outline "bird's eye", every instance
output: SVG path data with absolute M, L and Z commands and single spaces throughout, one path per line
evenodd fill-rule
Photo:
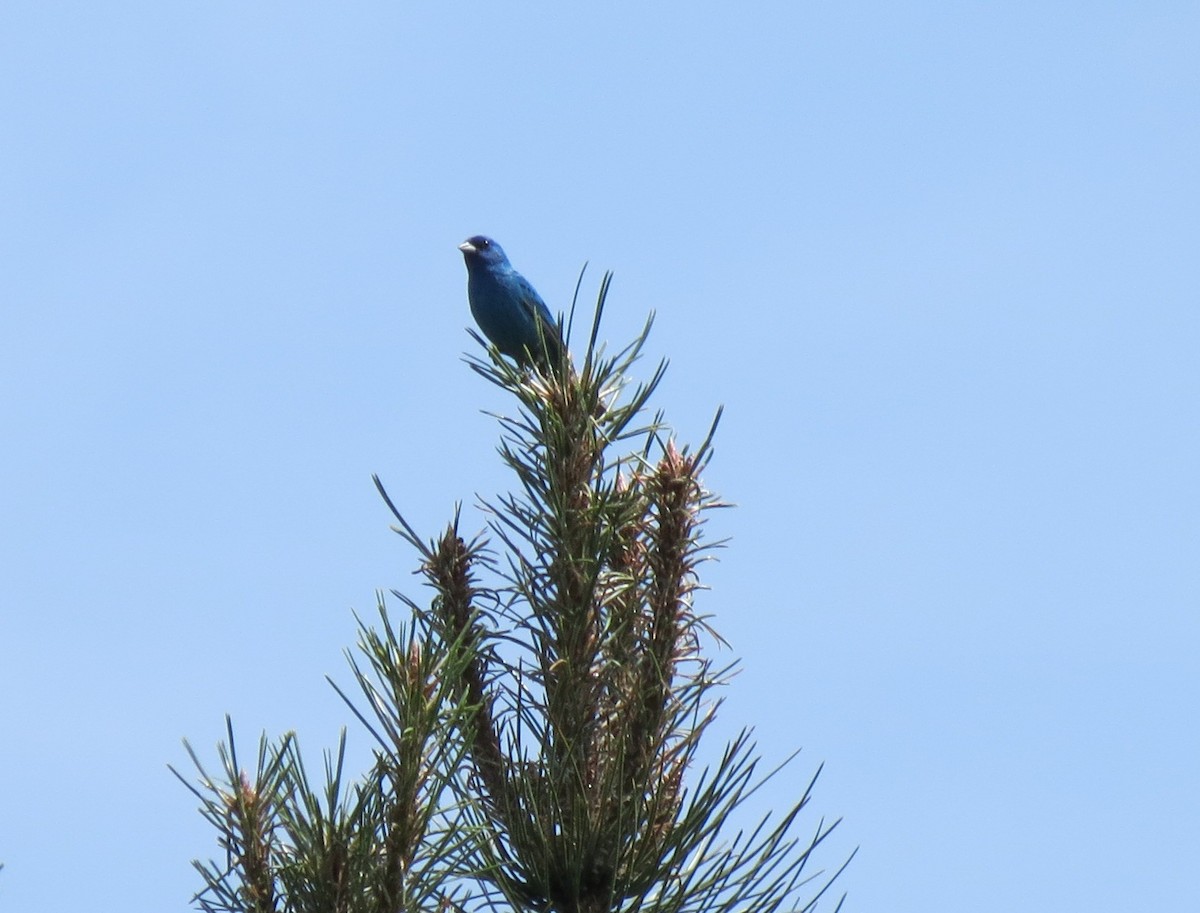
M 490 239 L 482 238 L 477 242 L 476 246 L 481 249 L 487 249 L 491 244 Z

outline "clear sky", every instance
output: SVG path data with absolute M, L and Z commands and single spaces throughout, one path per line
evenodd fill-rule
M 824 761 L 810 818 L 845 816 L 825 864 L 862 845 L 843 882 L 850 910 L 1199 910 L 1200 701 L 1200 11 L 1194 3 L 677 3 L 533 4 L 5 2 L 0 8 L 0 794 L 0 907 L 18 912 L 185 910 L 198 883 L 188 860 L 217 854 L 214 838 L 166 764 L 186 765 L 182 736 L 210 759 L 228 711 L 249 749 L 259 733 L 297 729 L 315 767 L 349 717 L 323 676 L 348 680 L 341 651 L 356 638 L 351 611 L 372 612 L 377 588 L 421 594 L 413 565 L 369 479 L 377 471 L 416 527 L 433 535 L 458 502 L 506 490 L 490 410 L 507 404 L 459 361 L 471 343 L 460 240 L 491 233 L 556 309 L 567 301 L 581 265 L 616 271 L 605 335 L 622 342 L 655 310 L 650 355 L 672 361 L 657 402 L 685 440 L 699 441 L 719 403 L 727 409 L 708 483 L 739 507 L 713 516 L 711 535 L 732 538 L 700 601 L 745 667 L 728 691 L 723 726 L 754 725 L 768 761 L 804 751 L 761 801 L 781 808 Z

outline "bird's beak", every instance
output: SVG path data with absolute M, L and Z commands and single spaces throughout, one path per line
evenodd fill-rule
M 469 241 L 465 241 L 461 244 L 457 246 L 459 250 L 465 253 L 473 253 L 478 249 Z

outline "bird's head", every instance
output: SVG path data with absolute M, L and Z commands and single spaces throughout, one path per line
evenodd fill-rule
M 471 237 L 458 246 L 469 266 L 476 264 L 485 265 L 507 265 L 507 258 L 503 250 L 497 242 L 483 235 L 477 235 Z

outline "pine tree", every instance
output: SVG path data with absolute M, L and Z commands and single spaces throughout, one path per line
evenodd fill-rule
M 647 404 L 664 374 L 664 362 L 639 386 L 629 380 L 653 322 L 628 346 L 610 357 L 596 340 L 610 277 L 604 276 L 583 362 L 577 369 L 566 354 L 546 371 L 515 366 L 494 351 L 468 361 L 477 373 L 516 398 L 516 413 L 500 417 L 500 457 L 516 476 L 515 492 L 482 505 L 489 518 L 486 537 L 463 538 L 458 510 L 442 534 L 425 542 L 375 479 L 402 536 L 417 551 L 432 598 L 425 604 L 397 592 L 407 619 L 397 622 L 381 596 L 377 628 L 361 622 L 358 649 L 349 656 L 357 694 L 337 689 L 375 743 L 373 769 L 352 784 L 344 776 L 345 735 L 326 761 L 323 784 L 311 782 L 294 736 L 260 741 L 253 773 L 244 772 L 227 719 L 227 741 L 218 746 L 221 775 L 210 776 L 189 746 L 199 776 L 192 788 L 225 853 L 223 862 L 195 863 L 205 884 L 195 900 L 204 911 L 264 913 L 404 913 L 486 909 L 556 913 L 711 913 L 815 909 L 841 870 L 811 873 L 810 859 L 838 823 L 819 822 L 809 839 L 793 835 L 816 778 L 785 814 L 727 838 L 733 813 L 766 779 L 747 729 L 727 745 L 716 763 L 698 772 L 697 751 L 721 701 L 715 694 L 734 670 L 716 666 L 704 651 L 722 642 L 693 605 L 698 565 L 714 545 L 703 538 L 705 517 L 721 503 L 700 482 L 711 455 L 712 431 L 697 449 L 678 446 L 659 414 L 647 419 Z

